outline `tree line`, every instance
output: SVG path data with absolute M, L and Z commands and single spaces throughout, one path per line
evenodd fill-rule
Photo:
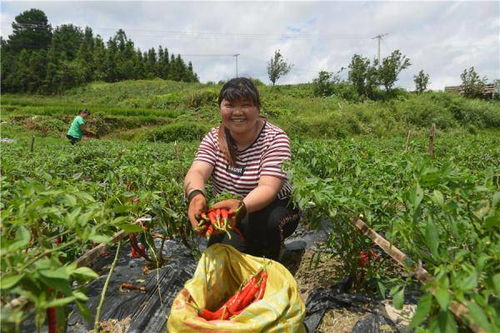
M 319 72 L 318 77 L 313 80 L 314 95 L 318 96 L 329 96 L 336 95 L 349 100 L 371 99 L 373 100 L 386 98 L 395 96 L 400 89 L 394 87 L 400 73 L 404 70 L 411 66 L 410 59 L 401 53 L 400 50 L 394 50 L 388 57 L 384 58 L 380 62 L 376 59 L 372 60 L 357 54 L 354 54 L 347 68 L 343 67 L 336 73 L 324 71 Z M 474 98 L 488 98 L 484 93 L 484 88 L 487 83 L 486 77 L 481 78 L 473 66 L 468 69 L 465 69 L 460 76 L 462 82 L 461 86 L 465 97 Z M 422 93 L 427 90 L 430 80 L 430 76 L 421 69 L 417 74 L 413 76 L 416 93 Z M 347 69 L 347 79 L 341 79 L 341 73 Z M 499 98 L 497 93 L 494 98 Z M 384 87 L 383 91 L 380 87 Z
M 134 46 L 134 42 L 128 38 L 123 30 L 118 30 L 114 36 L 105 43 L 100 35 L 94 35 L 90 27 L 83 28 L 70 24 L 64 24 L 52 29 L 44 12 L 38 9 L 30 9 L 18 15 L 12 25 L 13 31 L 7 40 L 1 39 L 1 88 L 3 92 L 49 93 L 57 93 L 93 81 L 116 82 L 126 80 L 161 78 L 175 81 L 198 82 L 198 75 L 194 72 L 191 61 L 187 65 L 180 55 L 169 54 L 167 47 L 152 48 L 144 52 Z

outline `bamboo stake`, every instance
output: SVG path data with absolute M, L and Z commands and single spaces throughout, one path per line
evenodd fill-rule
M 30 148 L 30 152 L 33 152 L 34 151 L 34 147 L 35 137 L 36 136 L 32 135 Z
M 436 127 L 436 126 L 434 122 L 431 127 L 430 133 L 429 136 L 429 143 L 428 152 L 430 156 L 434 157 L 434 143 Z
M 352 223 L 360 230 L 362 234 L 368 237 L 387 253 L 391 257 L 402 266 L 406 268 L 411 267 L 411 271 L 420 283 L 424 284 L 434 281 L 434 277 L 420 265 L 411 264 L 411 260 L 408 256 L 371 228 L 363 221 L 358 219 Z M 476 333 L 487 333 L 486 331 L 471 321 L 469 312 L 466 306 L 456 301 L 452 301 L 449 306 L 450 311 L 458 318 L 464 317 L 468 320 L 470 328 Z M 432 287 L 428 290 L 434 295 L 436 291 L 436 288 Z
M 96 315 L 94 325 L 94 329 L 95 333 L 99 333 L 99 321 L 103 303 L 105 298 L 105 296 L 110 279 L 115 267 L 118 260 L 120 250 L 121 246 L 121 241 L 119 241 L 118 244 L 114 260 L 113 261 L 109 272 L 102 290 L 100 300 L 96 311 Z
M 411 131 L 409 128 L 407 135 L 405 147 L 405 151 L 404 149 L 405 153 L 408 149 L 411 135 Z

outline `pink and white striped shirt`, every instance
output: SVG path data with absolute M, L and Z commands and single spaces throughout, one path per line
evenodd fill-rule
M 284 184 L 278 195 L 279 199 L 289 198 L 291 193 L 291 187 L 286 174 L 282 169 L 283 162 L 287 160 L 291 159 L 291 153 L 289 139 L 286 133 L 279 127 L 266 122 L 256 139 L 250 146 L 242 151 L 237 150 L 236 155 L 236 167 L 229 166 L 228 162 L 219 148 L 218 139 L 218 127 L 213 128 L 205 136 L 201 142 L 194 160 L 206 162 L 214 166 L 212 177 L 213 191 L 215 195 L 220 193 L 225 190 L 234 194 L 245 196 L 257 186 L 261 176 L 272 176 L 284 179 Z

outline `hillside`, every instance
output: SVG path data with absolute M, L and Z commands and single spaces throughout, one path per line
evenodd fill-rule
M 63 136 L 67 125 L 79 109 L 86 108 L 92 112 L 91 126 L 101 136 L 115 137 L 125 139 L 154 139 L 169 141 L 170 136 L 176 140 L 189 140 L 194 138 L 190 130 L 195 128 L 196 138 L 209 128 L 218 123 L 217 95 L 221 85 L 177 82 L 158 79 L 154 80 L 127 81 L 115 83 L 94 83 L 68 91 L 60 96 L 2 95 L 2 119 L 10 118 L 18 126 L 39 132 L 44 135 Z M 432 123 L 436 123 L 438 130 L 452 130 L 462 128 L 472 132 L 485 128 L 498 128 L 500 124 L 500 102 L 468 99 L 447 93 L 435 92 L 417 94 L 400 91 L 396 97 L 387 100 L 355 102 L 335 97 L 314 97 L 312 83 L 274 87 L 259 85 L 263 105 L 262 112 L 271 121 L 283 127 L 291 136 L 319 138 L 340 138 L 352 135 L 373 135 L 379 137 L 403 135 L 410 129 L 415 132 L 428 128 Z M 176 135 L 164 135 L 170 131 Z M 34 122 L 32 116 L 39 116 Z

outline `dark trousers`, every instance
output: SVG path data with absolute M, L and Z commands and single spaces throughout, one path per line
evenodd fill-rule
M 80 139 L 69 135 L 66 135 L 66 136 L 70 141 L 72 145 L 76 144 L 79 140 L 80 142 Z
M 208 246 L 217 243 L 227 244 L 232 246 L 241 252 L 256 256 L 269 258 L 275 260 L 279 260 L 281 245 L 284 239 L 288 237 L 294 232 L 298 225 L 301 215 L 300 211 L 291 207 L 289 200 L 282 200 L 276 199 L 273 203 L 261 210 L 248 214 L 242 221 L 238 222 L 237 226 L 245 238 L 243 240 L 240 235 L 231 230 L 231 240 L 226 233 L 215 235 L 209 239 Z

